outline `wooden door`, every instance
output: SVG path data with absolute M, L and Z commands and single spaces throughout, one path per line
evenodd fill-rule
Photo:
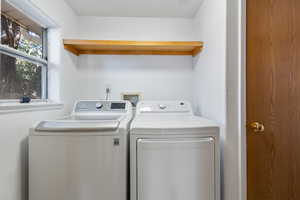
M 247 134 L 247 164 L 248 200 L 300 200 L 300 0 L 247 0 L 247 121 L 248 125 Z M 254 129 L 249 126 L 252 122 L 258 122 L 264 125 L 265 130 L 261 132 L 254 132 Z

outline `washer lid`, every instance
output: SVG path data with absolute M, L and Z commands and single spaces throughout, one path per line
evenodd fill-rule
M 80 131 L 115 131 L 119 126 L 120 122 L 116 120 L 57 120 L 53 121 L 43 121 L 41 122 L 36 126 L 35 131 L 43 132 L 44 131 L 49 132 L 53 132 Z

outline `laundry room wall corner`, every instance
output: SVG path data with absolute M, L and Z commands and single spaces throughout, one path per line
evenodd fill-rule
M 228 173 L 225 171 L 230 164 L 226 162 L 227 158 L 225 157 L 224 148 L 227 144 L 226 131 L 226 27 L 226 1 L 211 0 L 209 1 L 205 1 L 204 0 L 193 21 L 194 29 L 197 41 L 198 40 L 204 41 L 204 49 L 198 56 L 193 59 L 193 69 L 194 73 L 193 78 L 193 101 L 196 114 L 215 121 L 221 126 L 221 142 L 222 146 L 221 157 L 222 160 L 221 165 L 221 191 L 222 189 L 221 199 L 228 200 L 239 200 L 237 199 L 226 199 L 224 195 L 231 189 L 223 187 L 231 180 L 224 179 L 224 174 Z
M 193 26 L 197 40 L 204 41 L 204 49 L 198 56 L 193 59 L 193 72 L 194 70 L 193 82 L 194 102 L 198 113 L 208 118 L 215 120 L 221 124 L 225 124 L 226 102 L 225 103 L 226 91 L 226 81 L 225 83 L 226 69 L 226 2 L 222 3 L 217 0 L 212 0 L 210 1 L 204 1 L 193 21 Z

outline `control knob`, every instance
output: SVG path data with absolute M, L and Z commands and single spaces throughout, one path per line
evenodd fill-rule
M 96 103 L 96 109 L 101 109 L 103 106 L 103 104 L 99 102 L 100 103 Z
M 163 110 L 167 108 L 167 106 L 162 104 L 160 104 L 159 107 L 162 111 Z

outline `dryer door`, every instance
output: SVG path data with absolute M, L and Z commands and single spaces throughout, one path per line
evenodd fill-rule
M 215 176 L 214 172 L 215 168 L 214 142 L 214 138 L 190 138 L 188 139 L 139 139 L 137 143 L 137 173 L 138 177 L 137 192 L 138 200 L 205 200 L 214 200 L 215 196 Z

